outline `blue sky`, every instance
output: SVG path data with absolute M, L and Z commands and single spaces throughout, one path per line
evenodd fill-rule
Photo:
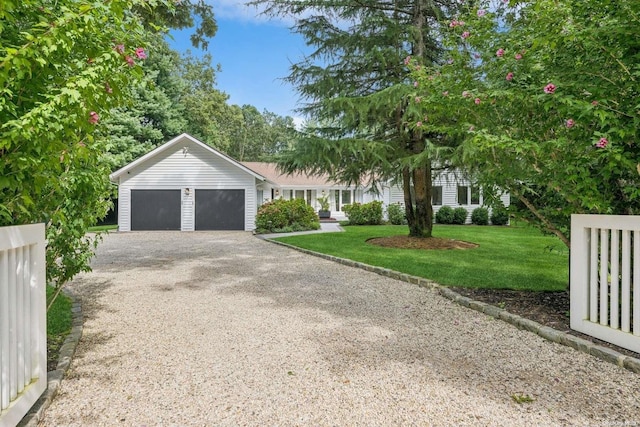
M 213 65 L 220 64 L 222 71 L 217 74 L 218 89 L 230 95 L 229 103 L 238 105 L 249 104 L 254 105 L 260 112 L 265 109 L 283 116 L 292 116 L 299 122 L 298 114 L 294 112 L 298 98 L 295 88 L 280 79 L 288 76 L 290 64 L 301 60 L 310 49 L 305 44 L 302 38 L 288 30 L 293 22 L 284 20 L 270 20 L 260 15 L 256 9 L 245 6 L 243 0 L 208 0 L 213 5 L 218 27 L 217 35 L 209 42 L 208 52 L 213 55 Z M 190 43 L 189 37 L 191 30 L 172 32 L 173 40 L 168 40 L 173 49 L 183 52 L 189 49 L 199 57 L 204 52 L 194 50 Z

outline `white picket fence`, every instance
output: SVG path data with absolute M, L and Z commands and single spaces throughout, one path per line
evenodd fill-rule
M 598 215 L 572 215 L 571 226 L 570 287 L 571 296 L 570 309 L 570 321 L 572 329 L 616 345 L 640 353 L 640 216 Z
M 0 427 L 14 426 L 22 419 L 47 387 L 46 331 L 45 240 L 45 224 L 35 224 L 0 228 Z

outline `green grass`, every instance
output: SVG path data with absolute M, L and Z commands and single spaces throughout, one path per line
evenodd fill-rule
M 484 288 L 543 291 L 557 291 L 566 289 L 568 282 L 568 250 L 557 237 L 543 235 L 536 229 L 526 226 L 495 227 L 489 226 L 453 226 L 435 225 L 433 236 L 461 240 L 478 244 L 478 248 L 463 250 L 420 250 L 385 248 L 367 244 L 366 240 L 372 238 L 408 234 L 407 226 L 353 226 L 345 227 L 346 232 L 283 237 L 276 240 L 296 246 L 393 270 L 433 280 L 442 285 Z
M 68 334 L 71 329 L 72 323 L 72 315 L 71 311 L 72 305 L 71 299 L 62 293 L 60 293 L 51 308 L 47 314 L 47 334 L 51 336 L 62 335 Z M 47 307 L 55 292 L 55 288 L 47 285 Z
M 106 231 L 117 230 L 118 225 L 101 225 L 103 226 L 99 226 L 89 227 L 88 231 L 91 232 Z
M 57 362 L 59 351 L 72 327 L 72 303 L 69 297 L 60 292 L 47 314 L 47 363 L 48 371 L 56 369 Z M 47 286 L 47 307 L 56 290 L 51 286 Z

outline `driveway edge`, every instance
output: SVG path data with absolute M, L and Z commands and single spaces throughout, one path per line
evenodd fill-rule
M 322 258 L 348 266 L 354 267 L 423 287 L 436 290 L 444 297 L 460 305 L 480 312 L 513 325 L 517 327 L 534 333 L 547 340 L 570 347 L 581 352 L 588 354 L 638 374 L 640 374 L 640 359 L 624 355 L 616 351 L 576 336 L 563 332 L 511 313 L 504 309 L 463 296 L 454 291 L 431 280 L 402 273 L 396 271 L 330 255 L 320 253 L 267 238 L 263 240 L 296 250 L 300 252 Z
M 36 427 L 43 417 L 45 411 L 50 405 L 58 391 L 62 380 L 69 368 L 76 349 L 82 335 L 83 329 L 83 319 L 82 306 L 78 297 L 66 288 L 62 292 L 72 300 L 72 328 L 70 332 L 67 336 L 59 352 L 56 370 L 47 372 L 47 387 L 45 391 L 17 426 L 24 427 Z

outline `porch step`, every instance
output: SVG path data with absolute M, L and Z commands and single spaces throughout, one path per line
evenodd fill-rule
M 333 218 L 323 218 L 318 221 L 321 223 L 337 223 L 338 221 L 337 219 Z

